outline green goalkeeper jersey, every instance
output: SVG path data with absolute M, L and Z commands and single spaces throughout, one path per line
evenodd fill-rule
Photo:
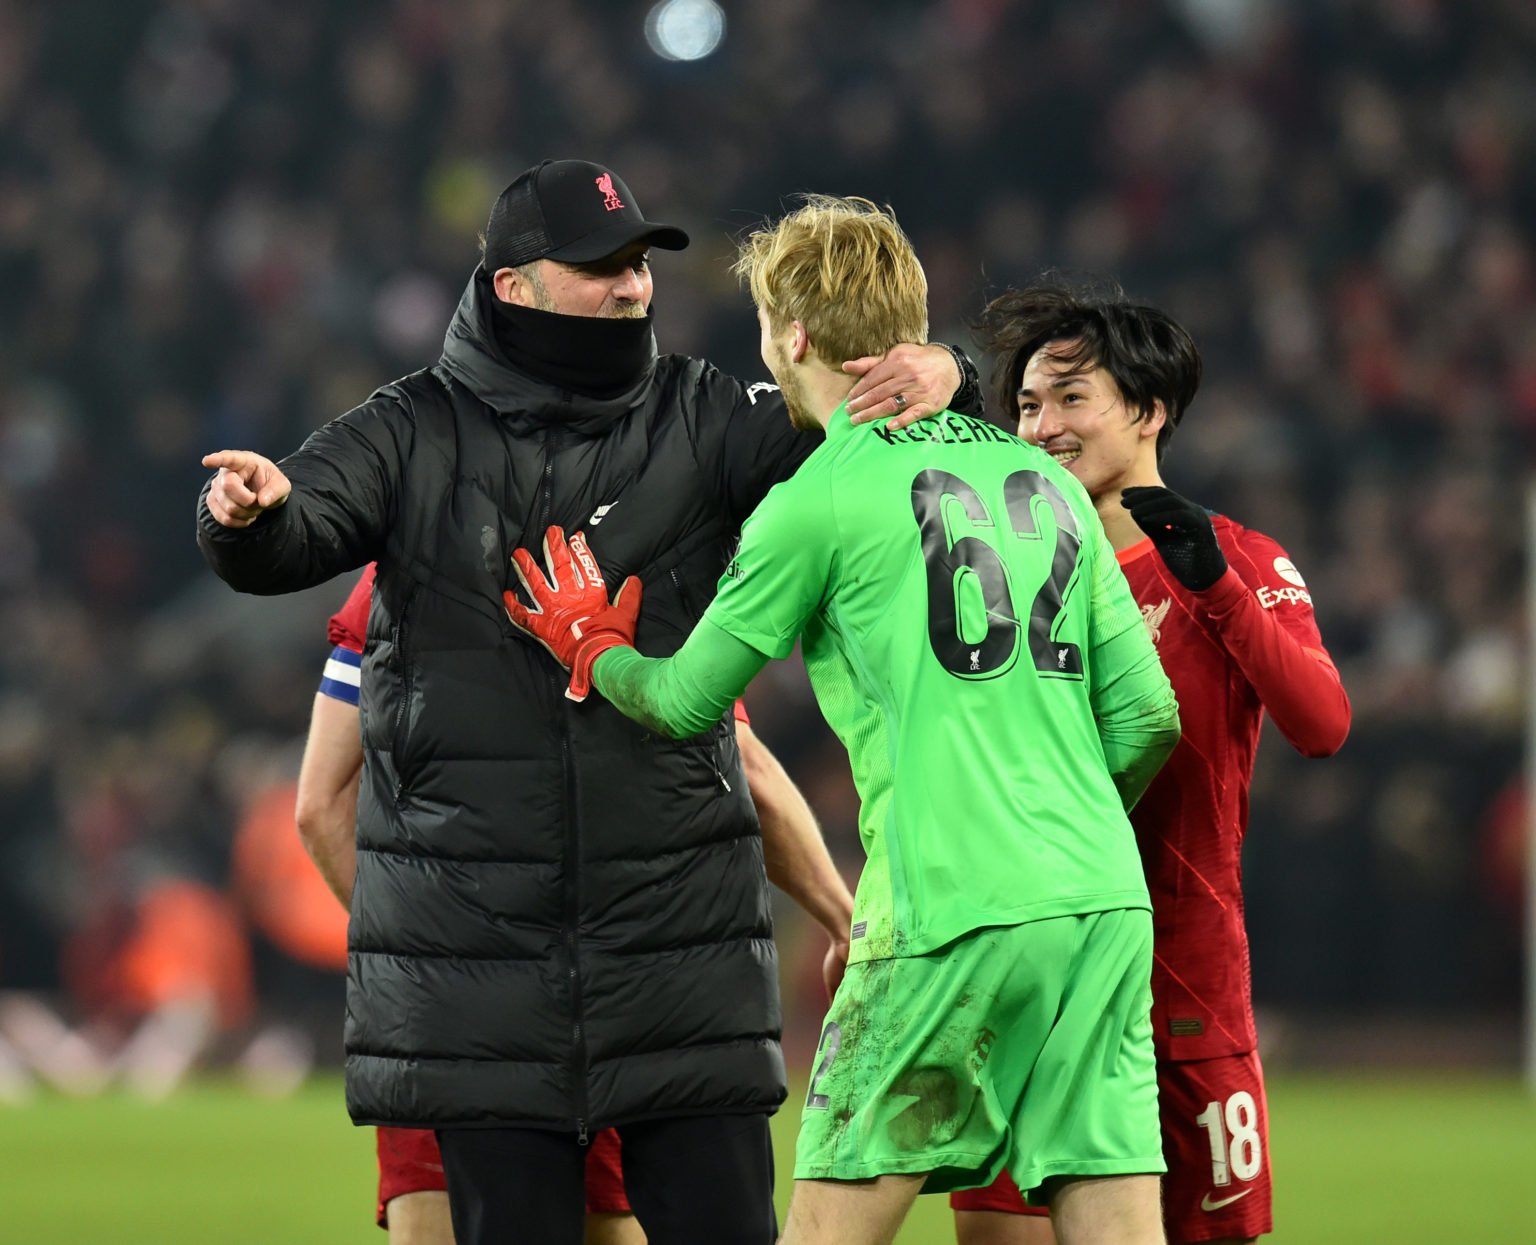
M 1126 810 L 1178 738 L 1173 694 L 1092 505 L 1079 483 L 1049 456 L 982 420 L 949 412 L 897 432 L 877 423 L 854 427 L 840 406 L 824 442 L 791 479 L 774 488 L 744 526 L 741 544 L 699 629 L 711 624 L 769 657 L 785 657 L 800 636 L 809 677 L 826 720 L 847 747 L 861 803 L 859 831 L 868 860 L 856 893 L 851 960 L 926 953 L 975 928 L 1150 904 Z

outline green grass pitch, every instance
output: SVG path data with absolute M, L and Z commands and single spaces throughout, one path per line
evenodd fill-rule
M 371 1132 L 347 1124 L 336 1078 L 317 1078 L 293 1098 L 268 1102 L 221 1083 L 201 1082 L 164 1105 L 147 1105 L 121 1096 L 80 1102 L 48 1096 L 22 1106 L 0 1107 L 0 1240 L 37 1245 L 135 1245 L 155 1243 L 384 1245 L 385 1236 L 371 1226 L 374 1171 Z M 1529 1245 L 1536 1240 L 1536 1100 L 1514 1079 L 1306 1077 L 1277 1078 L 1270 1089 L 1277 1196 L 1276 1245 L 1477 1242 L 1481 1245 Z M 945 1198 L 922 1198 L 898 1240 L 904 1245 L 952 1242 Z M 782 1203 L 786 1196 L 801 1085 L 775 1123 Z

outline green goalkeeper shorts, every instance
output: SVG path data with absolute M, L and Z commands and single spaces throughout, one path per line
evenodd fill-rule
M 795 1179 L 858 1180 L 885 1174 L 928 1174 L 925 1193 L 989 1185 L 1005 1164 L 1027 1195 L 1051 1178 L 1164 1172 L 1150 1016 L 1151 912 L 1122 909 L 977 930 L 928 955 L 862 962 L 849 967 L 824 1024 L 797 1143 Z

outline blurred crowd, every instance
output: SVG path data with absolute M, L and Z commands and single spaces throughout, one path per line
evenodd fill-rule
M 964 344 L 986 295 L 1050 268 L 1110 276 L 1184 320 L 1205 352 L 1207 381 L 1170 453 L 1169 484 L 1279 539 L 1305 574 L 1355 706 L 1354 735 L 1336 760 L 1303 763 L 1275 736 L 1262 753 L 1246 860 L 1259 1006 L 1400 1016 L 1457 1010 L 1512 1015 L 1518 1002 L 1523 798 L 1518 780 L 1525 709 L 1525 491 L 1536 444 L 1536 12 L 1525 0 L 966 0 L 729 6 L 725 43 L 697 64 L 659 60 L 641 37 L 646 3 L 384 0 L 295 5 L 273 0 L 0 1 L 0 828 L 0 991 L 32 991 L 121 1044 L 179 992 L 176 946 L 202 947 L 224 1037 L 314 1006 L 340 1024 L 334 948 L 285 922 L 263 851 L 237 852 L 238 831 L 282 804 L 326 650 L 324 621 L 348 583 L 269 601 L 238 597 L 212 579 L 192 541 L 202 453 L 232 446 L 279 456 L 383 382 L 434 361 L 492 198 L 517 171 L 545 156 L 581 156 L 616 166 L 651 215 L 688 227 L 694 247 L 656 262 L 658 340 L 754 380 L 761 374 L 749 304 L 725 270 L 733 236 L 807 189 L 892 203 L 928 267 L 934 337 Z M 856 871 L 855 803 L 841 750 L 821 726 L 801 673 L 771 669 L 748 696 L 754 719 L 808 793 L 839 856 Z M 798 983 L 804 931 L 785 913 L 788 975 Z M 820 1005 L 809 985 L 795 1015 Z

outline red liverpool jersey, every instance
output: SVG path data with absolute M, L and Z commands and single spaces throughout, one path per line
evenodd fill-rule
M 328 637 L 332 645 L 359 654 L 364 650 L 376 568 L 372 562 L 367 565 L 342 606 L 329 620 Z
M 1119 553 L 1119 559 L 1179 701 L 1182 741 L 1132 813 L 1154 909 L 1153 1021 L 1157 1054 L 1162 1059 L 1206 1059 L 1251 1051 L 1256 1045 L 1251 1003 L 1251 974 L 1241 888 L 1241 849 L 1248 818 L 1249 789 L 1264 712 L 1304 756 L 1327 756 L 1337 750 L 1348 731 L 1351 711 L 1336 668 L 1322 645 L 1306 584 L 1277 542 L 1216 514 L 1213 526 L 1230 568 L 1224 577 L 1203 593 L 1193 593 L 1174 579 L 1148 539 Z

